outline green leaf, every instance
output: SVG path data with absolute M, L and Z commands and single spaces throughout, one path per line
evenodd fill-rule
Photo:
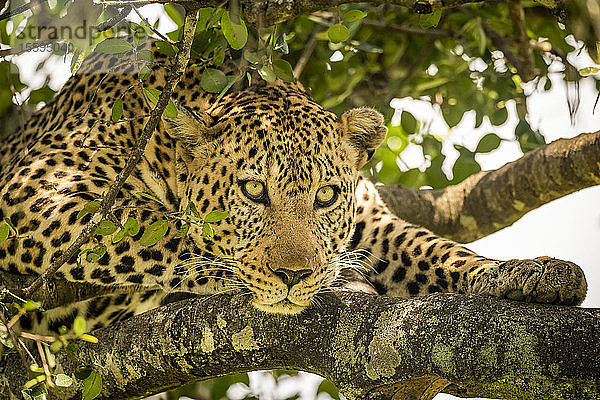
M 79 211 L 77 215 L 77 219 L 81 218 L 82 217 L 87 214 L 93 214 L 97 212 L 100 206 L 100 201 L 96 200 L 95 200 L 88 202 L 81 211 Z
M 165 11 L 167 14 L 176 25 L 181 26 L 183 25 L 183 19 L 180 13 L 179 12 L 173 5 L 169 4 L 164 4 L 163 6 Z
M 190 224 L 188 223 L 184 223 L 178 231 L 174 238 L 182 238 L 186 236 L 190 228 Z
M 37 104 L 41 102 L 48 103 L 52 100 L 56 92 L 50 88 L 46 85 L 38 89 L 31 91 L 28 101 L 29 104 Z
M 75 377 L 80 380 L 84 380 L 90 376 L 93 370 L 93 367 L 89 366 L 85 366 L 78 369 L 74 372 Z
M 207 28 L 207 23 L 209 20 L 213 15 L 215 11 L 215 9 L 211 7 L 207 7 L 203 8 L 199 9 L 198 17 L 198 21 L 196 27 L 196 32 L 200 32 L 206 30 Z
M 429 14 L 421 14 L 419 17 L 419 25 L 424 29 L 437 26 L 441 18 L 442 13 L 441 10 L 438 10 L 434 12 Z
M 339 400 L 339 390 L 328 380 L 326 379 L 322 381 L 317 390 L 317 394 L 319 393 L 323 393 L 323 392 L 328 394 L 335 400 Z
M 501 107 L 503 108 L 498 109 L 490 116 L 490 120 L 493 125 L 497 126 L 501 125 L 505 123 L 508 117 L 508 111 L 506 107 Z
M 486 153 L 496 149 L 500 145 L 501 141 L 500 137 L 494 133 L 491 133 L 484 136 L 479 142 L 475 151 L 477 153 Z
M 79 339 L 92 343 L 98 343 L 98 339 L 96 337 L 89 334 L 83 333 L 85 334 L 80 335 Z
M 165 220 L 158 220 L 153 223 L 148 227 L 145 230 L 140 240 L 140 245 L 147 247 L 153 246 L 165 236 L 168 229 L 168 222 Z
M 212 227 L 209 223 L 204 223 L 202 226 L 202 237 L 208 240 L 211 240 L 214 236 L 214 231 Z
M 148 36 L 147 32 L 146 31 L 143 26 L 140 25 L 135 23 L 129 22 L 130 31 L 132 32 L 132 36 L 136 47 L 140 46 L 141 45 L 147 40 Z
M 111 240 L 113 244 L 117 243 L 122 240 L 125 236 L 125 231 L 123 230 L 121 230 L 115 234 Z
M 10 227 L 15 234 L 16 235 L 18 235 L 18 231 L 16 227 L 12 222 L 10 218 L 6 217 L 5 216 L 4 220 L 6 224 Z
M 117 38 L 108 38 L 97 44 L 94 51 L 98 53 L 111 54 L 118 54 L 128 52 L 133 50 L 132 44 L 123 39 Z
M 71 61 L 70 68 L 72 75 L 75 75 L 78 70 L 86 57 L 89 53 L 86 51 L 77 50 L 74 54 L 73 57 Z
M 169 101 L 163 113 L 163 115 L 169 118 L 173 119 L 177 117 L 178 113 L 178 112 L 177 108 L 171 98 Z
M 9 236 L 10 230 L 9 226 L 7 224 L 3 223 L 4 224 L 0 225 L 0 243 L 1 243 L 7 240 L 8 236 Z
M 144 87 L 143 90 L 147 97 L 150 102 L 156 107 L 159 98 L 162 93 L 159 89 L 148 88 Z M 172 100 L 173 99 L 169 99 L 169 101 L 163 112 L 163 115 L 169 118 L 175 118 L 178 113 L 177 109 Z
M 368 14 L 360 10 L 350 10 L 343 15 L 343 22 L 345 22 L 349 23 L 357 21 L 366 17 L 367 15 Z
M 248 34 L 246 26 L 244 21 L 240 17 L 240 24 L 236 24 L 230 19 L 230 15 L 229 11 L 224 11 L 221 17 L 221 28 L 222 32 L 230 46 L 235 50 L 242 49 L 245 45 L 248 38 Z
M 96 229 L 94 234 L 97 235 L 105 236 L 110 235 L 116 231 L 117 230 L 117 226 L 116 225 L 113 221 L 109 220 L 103 220 L 101 221 L 100 221 Z
M 273 82 L 275 81 L 277 76 L 276 75 L 272 67 L 272 66 L 267 64 L 258 70 L 259 75 L 266 81 L 269 82 Z
M 86 252 L 84 251 L 86 254 L 86 260 L 89 262 L 96 262 L 102 258 L 106 252 L 107 250 L 105 245 L 101 243 L 100 243 L 90 250 Z
M 145 81 L 146 80 L 150 77 L 151 73 L 151 69 L 146 66 L 144 66 L 140 71 L 139 77 L 141 81 Z
M 226 87 L 229 82 L 226 76 L 222 71 L 212 68 L 206 68 L 202 75 L 201 82 L 201 86 L 204 91 L 211 93 L 218 93 Z
M 58 340 L 51 343 L 50 348 L 50 350 L 54 353 L 58 352 L 63 346 L 63 342 L 62 342 Z
M 27 300 L 23 306 L 24 311 L 28 312 L 36 310 L 40 308 L 41 307 L 41 303 L 36 302 L 32 300 Z
M 284 54 L 288 54 L 289 52 L 289 47 L 286 40 L 286 34 L 284 33 L 278 37 L 275 44 L 274 49 L 276 51 L 278 51 Z
M 140 60 L 149 62 L 153 62 L 154 61 L 154 57 L 152 52 L 148 49 L 137 50 L 137 59 Z
M 65 374 L 57 374 L 55 378 L 55 385 L 61 387 L 69 387 L 73 384 L 73 379 L 69 376 Z
M 159 204 L 163 205 L 162 201 L 154 196 L 150 194 L 143 192 L 138 192 L 137 195 L 139 195 L 141 197 L 149 199 L 159 203 Z
M 102 388 L 102 380 L 100 374 L 96 370 L 92 370 L 91 374 L 84 380 L 83 393 L 82 391 L 83 396 L 83 400 L 92 400 L 98 396 L 101 392 Z
M 187 206 L 185 212 L 186 215 L 188 215 L 192 216 L 196 218 L 199 218 L 200 216 L 195 205 L 192 201 L 190 201 Z
M 123 112 L 123 103 L 121 98 L 119 98 L 113 103 L 112 110 L 112 114 L 111 118 L 113 122 L 115 122 L 121 119 Z
M 74 321 L 73 324 L 73 330 L 74 334 L 78 337 L 85 333 L 86 329 L 86 322 L 84 318 L 80 316 L 77 316 Z
M 328 29 L 327 34 L 330 41 L 334 43 L 345 42 L 349 37 L 350 33 L 348 28 L 342 24 L 338 23 L 338 24 L 333 25 Z
M 128 217 L 128 218 L 123 226 L 123 230 L 126 235 L 132 237 L 138 234 L 140 229 L 140 225 L 136 219 L 132 217 Z
M 222 47 L 218 46 L 220 47 L 215 48 L 213 55 L 213 62 L 215 66 L 220 66 L 223 64 L 225 57 L 225 51 Z
M 244 49 L 243 54 L 244 59 L 252 64 L 259 64 L 261 60 L 260 59 L 259 55 L 255 52 L 247 49 Z
M 175 46 L 165 41 L 156 41 L 155 45 L 159 51 L 161 53 L 169 57 L 174 57 L 177 53 L 179 49 Z
M 280 79 L 285 82 L 294 82 L 293 70 L 289 62 L 285 60 L 281 59 L 277 59 L 273 61 L 273 70 L 276 76 Z
M 205 216 L 204 221 L 204 222 L 208 223 L 212 223 L 220 221 L 229 217 L 228 213 L 223 211 L 217 210 L 213 210 Z
M 587 68 L 583 68 L 578 71 L 579 73 L 582 77 L 586 77 L 593 74 L 600 72 L 600 68 L 596 67 L 585 67 Z
M 406 111 L 402 111 L 401 118 L 401 125 L 404 130 L 407 134 L 411 134 L 416 133 L 417 129 L 417 121 L 414 116 L 410 113 Z
M 515 135 L 519 141 L 520 147 L 523 153 L 533 150 L 545 144 L 545 138 L 540 134 L 532 130 L 528 122 L 524 120 L 520 120 L 515 129 Z

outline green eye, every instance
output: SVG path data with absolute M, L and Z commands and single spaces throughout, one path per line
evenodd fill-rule
M 242 191 L 248 198 L 254 201 L 261 202 L 266 198 L 266 190 L 265 186 L 262 182 L 254 180 L 243 181 L 241 185 Z
M 336 201 L 338 197 L 339 190 L 336 186 L 329 185 L 322 187 L 317 190 L 315 204 L 318 207 L 327 207 L 331 205 Z

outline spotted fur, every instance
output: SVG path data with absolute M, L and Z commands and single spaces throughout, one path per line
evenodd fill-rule
M 297 313 L 309 308 L 316 296 L 338 282 L 342 268 L 362 270 L 378 293 L 405 297 L 440 292 L 479 293 L 524 300 L 578 305 L 585 297 L 586 285 L 582 271 L 574 264 L 548 258 L 503 262 L 479 256 L 462 246 L 395 217 L 381 201 L 373 184 L 359 176 L 359 170 L 386 135 L 382 116 L 372 109 L 353 109 L 339 117 L 316 104 L 299 84 L 261 83 L 232 92 L 221 99 L 200 89 L 202 67 L 190 65 L 172 97 L 180 107 L 177 118 L 163 120 L 148 145 L 143 158 L 120 192 L 112 213 L 122 223 L 130 216 L 138 219 L 143 229 L 133 238 L 128 237 L 112 246 L 98 262 L 78 264 L 74 256 L 56 274 L 66 280 L 112 286 L 132 292 L 99 297 L 48 312 L 24 323 L 26 329 L 44 321 L 51 330 L 70 324 L 77 315 L 82 315 L 96 328 L 158 306 L 168 292 L 181 291 L 202 294 L 222 292 L 248 294 L 256 308 L 270 312 Z M 136 143 L 151 108 L 137 83 L 138 76 L 131 64 L 109 74 L 97 73 L 101 64 L 117 64 L 118 58 L 94 55 L 45 108 L 36 113 L 21 131 L 4 141 L 0 149 L 0 217 L 10 219 L 21 235 L 0 244 L 0 265 L 7 272 L 38 275 L 74 240 L 93 216 L 76 217 L 85 204 L 101 195 L 122 169 L 129 151 Z M 186 238 L 174 238 L 182 223 L 171 221 L 166 237 L 153 247 L 141 247 L 138 240 L 149 223 L 185 209 L 192 201 L 202 216 L 216 209 L 226 211 L 230 217 L 214 224 L 214 238 L 204 239 L 199 226 L 192 226 Z M 162 90 L 167 70 L 157 61 L 146 86 Z M 249 198 L 243 187 L 249 180 L 263 183 L 267 191 L 261 199 Z M 332 186 L 336 201 L 323 207 L 316 202 L 317 190 Z M 116 123 L 110 122 L 113 100 L 123 95 L 123 117 Z M 138 191 L 154 195 L 164 205 L 137 195 Z M 90 248 L 103 237 L 97 236 L 83 248 Z

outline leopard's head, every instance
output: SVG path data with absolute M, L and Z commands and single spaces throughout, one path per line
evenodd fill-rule
M 254 306 L 264 311 L 290 314 L 299 312 L 310 305 L 314 296 L 333 281 L 339 269 L 336 260 L 346 248 L 353 231 L 355 208 L 354 191 L 358 172 L 385 137 L 386 131 L 381 113 L 368 108 L 352 109 L 339 117 L 325 110 L 297 86 L 280 84 L 262 84 L 225 96 L 206 112 L 195 112 L 181 107 L 176 119 L 167 120 L 167 131 L 178 141 L 180 196 L 194 202 L 201 215 L 216 209 L 227 211 L 229 218 L 214 225 L 213 241 L 202 238 L 199 226 L 189 232 L 193 238 L 214 255 L 234 259 L 233 277 L 252 293 Z

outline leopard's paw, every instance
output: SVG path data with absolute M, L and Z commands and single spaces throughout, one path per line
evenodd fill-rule
M 470 293 L 487 294 L 499 297 L 530 302 L 559 304 L 566 305 L 579 305 L 585 298 L 587 290 L 587 283 L 583 272 L 580 267 L 573 263 L 548 257 L 539 257 L 532 260 L 511 260 L 481 267 L 471 277 Z

